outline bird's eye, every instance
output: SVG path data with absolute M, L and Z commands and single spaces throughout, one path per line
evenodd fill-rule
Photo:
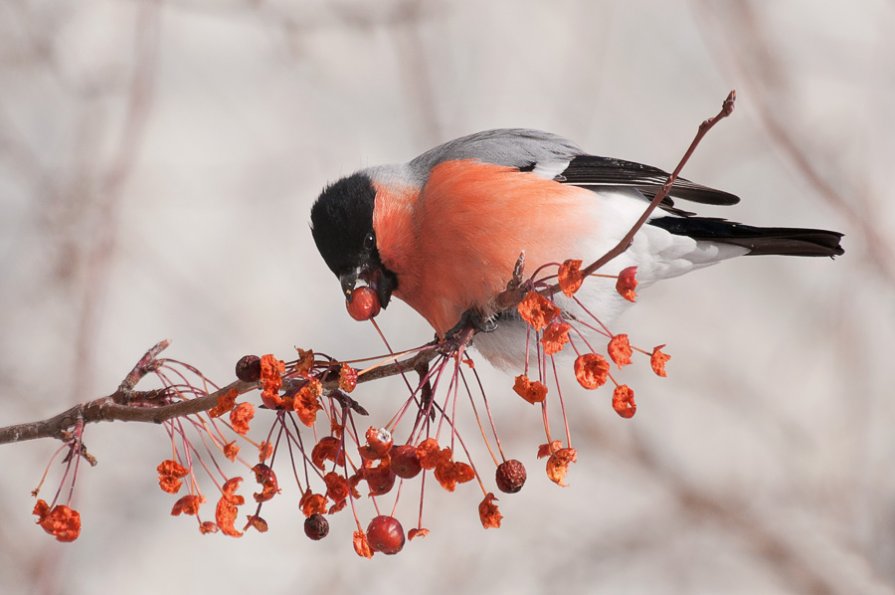
M 375 246 L 375 236 L 372 231 L 365 236 L 364 241 L 364 248 L 369 251 L 372 251 Z

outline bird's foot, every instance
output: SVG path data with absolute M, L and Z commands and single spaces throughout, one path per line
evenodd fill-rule
M 457 337 L 469 334 L 474 334 L 480 332 L 494 332 L 497 328 L 497 317 L 493 315 L 487 316 L 477 309 L 469 309 L 463 313 L 458 323 L 445 334 L 446 338 Z
M 436 336 L 435 342 L 441 352 L 447 354 L 457 352 L 472 344 L 473 336 L 480 332 L 494 332 L 498 326 L 496 316 L 486 316 L 473 308 L 463 313 L 458 323 L 445 333 L 443 337 Z

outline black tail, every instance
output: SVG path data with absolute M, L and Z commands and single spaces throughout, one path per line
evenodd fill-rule
M 748 255 L 830 256 L 842 255 L 844 251 L 840 244 L 843 234 L 836 232 L 812 229 L 784 228 L 763 228 L 749 226 L 716 218 L 694 217 L 660 217 L 649 221 L 649 224 L 662 228 L 673 234 L 687 236 L 699 241 L 709 241 L 740 246 L 750 249 Z

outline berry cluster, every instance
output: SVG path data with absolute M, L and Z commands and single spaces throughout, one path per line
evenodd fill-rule
M 200 532 L 238 537 L 248 530 L 267 532 L 268 524 L 262 515 L 264 503 L 282 494 L 277 468 L 284 464 L 296 486 L 294 494 L 307 538 L 317 541 L 329 535 L 329 517 L 350 509 L 355 525 L 352 544 L 359 556 L 399 553 L 407 542 L 430 533 L 423 525 L 425 485 L 433 480 L 449 493 L 466 484 L 476 485 L 482 496 L 477 509 L 483 528 L 499 528 L 503 517 L 489 483 L 505 494 L 519 493 L 528 478 L 524 463 L 504 455 L 485 390 L 467 350 L 475 331 L 470 328 L 446 339 L 411 350 L 374 359 L 345 361 L 298 348 L 296 359 L 286 362 L 272 355 L 248 355 L 237 361 L 235 373 L 240 382 L 222 390 L 194 368 L 176 360 L 154 359 L 145 366 L 163 385 L 144 406 L 164 405 L 217 395 L 210 408 L 163 421 L 170 441 L 171 454 L 156 467 L 160 489 L 177 497 L 170 514 L 195 518 Z M 572 315 L 555 301 L 560 291 L 572 304 L 583 281 L 579 260 L 555 265 L 556 275 L 526 282 L 516 308 L 528 327 L 526 367 L 515 379 L 512 389 L 528 403 L 540 405 L 547 440 L 537 447 L 537 458 L 546 458 L 545 472 L 549 480 L 564 486 L 569 465 L 577 460 L 565 411 L 557 357 L 565 351 L 575 351 L 572 371 L 580 386 L 593 390 L 609 382 L 615 385 L 611 403 L 617 414 L 628 419 L 637 411 L 633 391 L 612 376 L 610 361 L 620 368 L 629 364 L 635 351 L 649 355 L 654 372 L 662 376 L 668 356 L 658 347 L 649 352 L 632 346 L 626 334 L 613 334 L 594 316 L 587 320 Z M 400 355 L 413 363 L 397 371 L 414 370 L 420 378 L 383 425 L 358 424 L 369 412 L 352 396 L 359 383 L 373 379 L 384 366 L 394 365 Z M 79 426 L 59 452 L 67 449 L 65 482 L 71 483 L 66 502 L 58 502 L 61 486 L 51 504 L 39 499 L 34 511 L 40 525 L 62 542 L 77 539 L 81 524 L 79 513 L 69 506 L 79 459 L 87 457 L 82 441 L 83 428 Z M 459 406 L 467 401 L 494 468 L 494 479 L 490 481 L 473 461 L 456 421 Z M 345 303 L 353 319 L 369 321 L 382 334 L 374 319 L 381 309 L 376 293 L 370 287 L 358 287 Z M 399 499 L 414 485 L 418 487 L 419 515 L 408 532 L 396 515 Z M 618 294 L 631 301 L 636 298 L 636 270 L 630 267 L 615 277 Z M 548 422 L 547 407 L 560 407 L 566 440 L 554 439 Z M 213 485 L 217 496 L 211 518 L 203 515 L 207 484 Z M 262 440 L 250 436 L 263 411 L 269 424 Z M 245 478 L 251 478 L 257 487 L 249 498 L 239 493 Z M 607 337 L 605 356 L 593 348 L 594 335 Z M 251 388 L 260 388 L 259 403 L 240 399 Z M 243 472 L 227 470 L 226 459 Z M 254 510 L 244 509 L 253 500 Z

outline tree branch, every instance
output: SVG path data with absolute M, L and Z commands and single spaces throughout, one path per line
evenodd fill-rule
M 736 91 L 732 89 L 724 101 L 718 114 L 702 122 L 699 126 L 696 134 L 690 145 L 674 170 L 637 221 L 619 243 L 600 258 L 589 265 L 581 271 L 584 277 L 589 276 L 628 249 L 632 243 L 635 236 L 658 206 L 667 196 L 684 167 L 705 135 L 721 120 L 729 116 L 733 112 L 736 96 Z
M 166 388 L 135 392 L 134 386 L 148 373 L 158 368 L 159 364 L 157 357 L 169 344 L 168 340 L 163 340 L 148 350 L 127 375 L 115 392 L 107 396 L 74 406 L 48 419 L 8 426 L 0 428 L 0 444 L 11 443 L 43 438 L 54 438 L 66 441 L 70 436 L 69 430 L 80 421 L 85 424 L 106 421 L 145 422 L 159 424 L 171 419 L 204 412 L 215 406 L 220 397 L 233 391 L 240 395 L 259 388 L 259 382 L 235 381 L 207 395 L 167 404 L 155 404 L 172 395 Z M 361 371 L 358 377 L 358 384 L 388 377 L 415 370 L 435 357 L 439 352 L 436 343 L 425 346 L 413 356 Z M 338 387 L 338 378 L 323 381 L 324 388 L 330 390 Z

